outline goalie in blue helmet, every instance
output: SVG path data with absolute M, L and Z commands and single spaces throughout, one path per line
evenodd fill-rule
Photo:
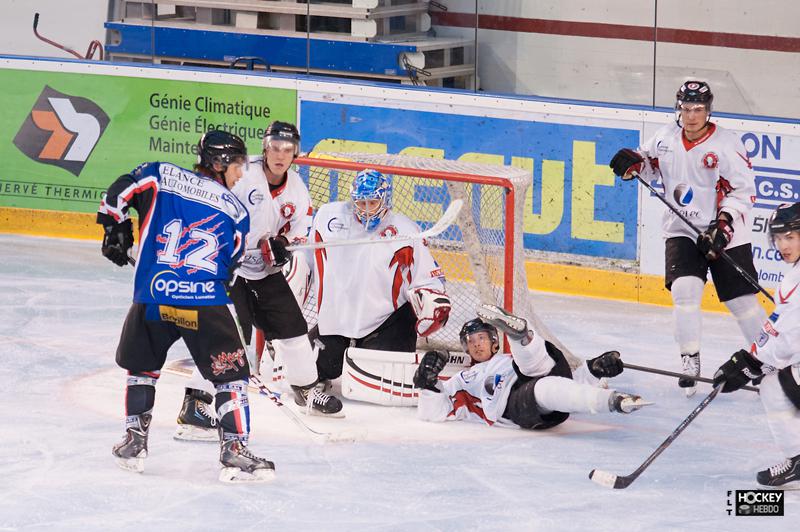
M 358 221 L 370 232 L 376 229 L 384 218 L 391 210 L 392 184 L 388 178 L 376 170 L 366 169 L 357 174 L 352 184 L 350 193 L 353 204 L 354 213 Z

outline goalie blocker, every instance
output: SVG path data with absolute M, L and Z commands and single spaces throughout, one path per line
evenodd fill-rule
M 342 378 L 342 395 L 346 398 L 386 406 L 417 406 L 420 391 L 413 385 L 413 376 L 425 353 L 384 351 L 351 347 L 346 350 Z M 440 374 L 440 378 L 449 378 L 471 365 L 471 358 L 463 353 L 450 353 L 444 369 Z

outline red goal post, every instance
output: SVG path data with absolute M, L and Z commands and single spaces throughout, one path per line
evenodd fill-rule
M 346 153 L 316 153 L 295 159 L 296 168 L 308 186 L 314 210 L 327 202 L 349 200 L 349 188 L 356 173 L 367 168 L 376 170 L 390 177 L 393 187 L 393 209 L 406 215 L 425 230 L 436 222 L 453 199 L 463 199 L 464 205 L 455 223 L 442 233 L 427 240 L 429 248 L 444 272 L 447 289 L 453 304 L 453 311 L 447 326 L 427 339 L 421 339 L 418 348 L 442 348 L 455 351 L 460 350 L 458 333 L 464 321 L 475 317 L 475 307 L 482 302 L 496 304 L 526 317 L 539 332 L 562 348 L 562 344 L 549 332 L 533 310 L 528 290 L 523 243 L 523 219 L 527 191 L 532 181 L 531 172 L 515 167 L 390 154 Z M 311 325 L 315 322 L 315 301 L 310 301 L 304 310 Z

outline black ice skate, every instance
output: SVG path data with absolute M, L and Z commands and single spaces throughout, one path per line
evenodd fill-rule
M 521 341 L 523 345 L 527 345 L 533 338 L 533 332 L 529 330 L 527 320 L 509 313 L 497 306 L 485 304 L 478 307 L 477 314 L 483 321 L 492 325 L 505 334 L 511 339 Z
M 253 455 L 247 448 L 244 442 L 236 439 L 221 442 L 220 455 L 220 463 L 222 467 L 219 476 L 220 481 L 228 483 L 251 482 L 266 482 L 274 479 L 275 464 L 268 460 Z
M 322 391 L 321 386 L 315 385 L 301 387 L 297 386 L 292 386 L 295 398 L 295 404 L 303 408 L 303 412 L 308 415 L 314 415 L 340 418 L 345 416 L 342 410 L 343 405 L 339 399 Z
M 212 405 L 213 397 L 204 391 L 186 388 L 183 404 L 177 420 L 178 425 L 173 437 L 178 440 L 219 442 L 219 437 L 217 428 L 218 422 Z
M 637 395 L 619 392 L 612 392 L 609 398 L 609 411 L 627 414 L 638 410 L 646 406 L 654 404 L 653 402 L 646 401 Z
M 148 433 L 152 417 L 151 413 L 144 413 L 137 416 L 132 416 L 135 420 L 135 424 L 126 429 L 126 434 L 121 442 L 113 446 L 112 453 L 117 459 L 118 465 L 123 469 L 139 473 L 143 472 L 144 466 L 144 458 L 146 458 L 148 453 L 147 445 Z
M 757 473 L 757 482 L 763 486 L 787 489 L 800 489 L 800 454 L 792 458 L 788 458 L 783 462 Z
M 682 368 L 682 374 L 695 377 L 700 377 L 700 356 L 698 352 L 693 354 L 682 354 L 681 356 L 683 369 Z M 696 380 L 687 378 L 679 378 L 678 383 L 679 387 L 683 388 L 685 393 L 686 397 L 692 397 L 696 392 Z

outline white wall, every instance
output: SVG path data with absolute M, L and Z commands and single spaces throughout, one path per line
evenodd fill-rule
M 479 30 L 478 67 L 482 88 L 487 91 L 649 105 L 653 103 L 654 49 L 650 42 L 490 30 Z M 800 52 L 782 52 L 664 43 L 656 45 L 655 104 L 661 106 L 672 106 L 675 91 L 683 80 L 694 77 L 709 80 L 717 97 L 715 103 L 718 111 L 800 118 Z M 796 0 L 766 0 L 758 3 L 726 0 L 662 0 L 658 5 L 658 27 L 712 32 L 800 38 L 800 3 Z M 480 14 L 549 20 L 644 26 L 653 26 L 656 2 L 650 1 L 632 2 L 625 0 L 575 0 L 567 2 L 556 0 L 519 1 L 515 0 L 479 1 Z M 474 13 L 475 0 L 441 0 L 451 12 Z M 435 26 L 437 34 L 474 37 L 474 29 Z
M 0 11 L 2 15 L 0 22 L 0 54 L 29 55 L 64 58 L 72 58 L 70 54 L 37 39 L 32 31 L 34 14 L 40 13 L 38 32 L 43 36 L 84 55 L 91 41 L 98 40 L 105 45 L 105 31 L 103 24 L 107 20 L 109 0 L 0 0 Z

